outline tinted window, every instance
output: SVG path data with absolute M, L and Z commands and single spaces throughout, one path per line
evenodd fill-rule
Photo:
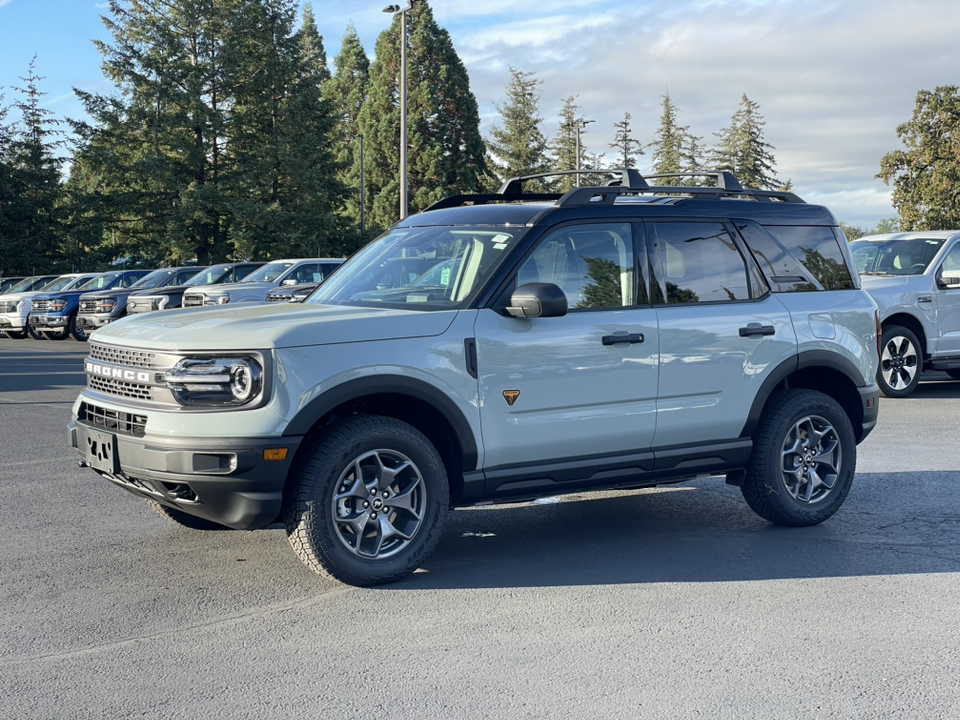
M 807 292 L 819 290 L 818 286 L 804 266 L 771 235 L 763 227 L 750 223 L 738 223 L 737 228 L 756 260 L 764 276 L 774 292 Z
M 729 232 L 721 223 L 682 222 L 678 223 L 656 223 L 654 227 L 666 284 L 666 304 L 747 300 L 751 297 L 745 262 Z
M 517 285 L 533 282 L 554 283 L 566 293 L 569 309 L 578 309 L 631 306 L 636 302 L 635 264 L 632 242 L 631 226 L 626 223 L 567 226 L 544 237 L 537 248 L 518 270 Z
M 324 278 L 320 270 L 320 265 L 316 263 L 309 263 L 298 267 L 283 279 L 283 284 L 298 284 L 319 282 Z
M 837 239 L 831 228 L 823 226 L 766 226 L 765 228 L 820 284 L 826 290 L 852 289 L 855 287 Z

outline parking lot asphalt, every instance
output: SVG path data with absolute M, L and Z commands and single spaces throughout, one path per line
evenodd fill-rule
M 439 548 L 422 570 L 394 585 L 369 590 L 342 586 L 313 575 L 294 557 L 280 526 L 254 532 L 197 532 L 168 524 L 135 498 L 78 466 L 64 436 L 72 402 L 83 384 L 81 343 L 0 339 L 0 717 L 7 718 L 551 718 L 957 718 L 960 704 L 960 384 L 932 374 L 909 399 L 881 401 L 879 426 L 859 448 L 858 472 L 851 494 L 837 516 L 817 527 L 793 529 L 773 527 L 751 513 L 737 490 L 715 477 L 641 491 L 586 494 L 521 504 L 460 510 L 453 513 Z

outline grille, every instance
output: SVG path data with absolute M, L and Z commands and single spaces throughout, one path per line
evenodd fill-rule
M 88 299 L 86 300 L 81 300 L 79 304 L 79 313 L 95 313 L 97 308 L 97 300 L 92 300 Z
M 269 294 L 265 297 L 267 302 L 289 302 L 292 298 L 292 294 Z
M 16 312 L 17 308 L 17 302 L 13 301 L 8 301 L 4 302 L 0 302 L 0 313 L 11 313 Z
M 146 416 L 107 409 L 84 401 L 79 407 L 78 420 L 92 426 L 121 434 L 142 438 L 145 434 Z
M 40 312 L 45 312 L 49 310 L 50 302 L 48 299 L 38 299 L 33 300 L 32 306 L 32 310 Z
M 151 400 L 151 390 L 150 386 L 111 378 L 102 378 L 92 375 L 88 375 L 88 381 L 89 387 L 102 393 L 134 399 Z
M 204 299 L 202 295 L 185 295 L 181 304 L 185 307 L 203 306 Z
M 115 364 L 149 369 L 155 367 L 155 354 L 151 352 L 116 348 L 95 343 L 90 343 L 90 357 L 94 359 Z

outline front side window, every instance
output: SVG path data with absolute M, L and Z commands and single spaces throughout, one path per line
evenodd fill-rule
M 159 287 L 165 284 L 175 272 L 171 270 L 157 270 L 137 280 L 129 287 L 141 289 L 146 289 Z
M 637 302 L 636 273 L 630 223 L 599 223 L 565 226 L 546 235 L 534 251 L 521 266 L 517 274 L 517 286 L 532 282 L 552 283 L 561 288 L 566 296 L 569 310 L 621 307 L 630 306 Z
M 395 228 L 369 244 L 338 269 L 306 302 L 313 304 L 383 306 L 427 310 L 466 308 L 526 231 L 527 227 L 451 226 Z
M 750 287 L 745 262 L 731 235 L 723 224 L 715 222 L 679 222 L 675 223 L 654 223 L 654 229 L 665 280 L 666 304 L 725 302 L 750 299 Z

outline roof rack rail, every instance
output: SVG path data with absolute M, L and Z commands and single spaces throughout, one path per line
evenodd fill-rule
M 744 188 L 737 178 L 729 171 L 705 171 L 658 174 L 643 176 L 634 168 L 616 168 L 610 169 L 568 170 L 514 177 L 505 181 L 496 193 L 453 195 L 429 206 L 425 211 L 436 210 L 471 204 L 478 205 L 491 202 L 547 200 L 556 201 L 560 207 L 594 204 L 613 204 L 619 196 L 651 194 L 683 195 L 698 198 L 744 197 L 762 201 L 774 200 L 791 203 L 805 203 L 802 199 L 793 193 L 785 191 L 770 191 Z M 523 193 L 523 183 L 530 180 L 566 175 L 608 175 L 615 176 L 602 187 L 577 187 L 565 193 Z M 673 185 L 669 186 L 650 185 L 646 180 L 676 177 L 710 177 L 715 179 L 716 186 Z

